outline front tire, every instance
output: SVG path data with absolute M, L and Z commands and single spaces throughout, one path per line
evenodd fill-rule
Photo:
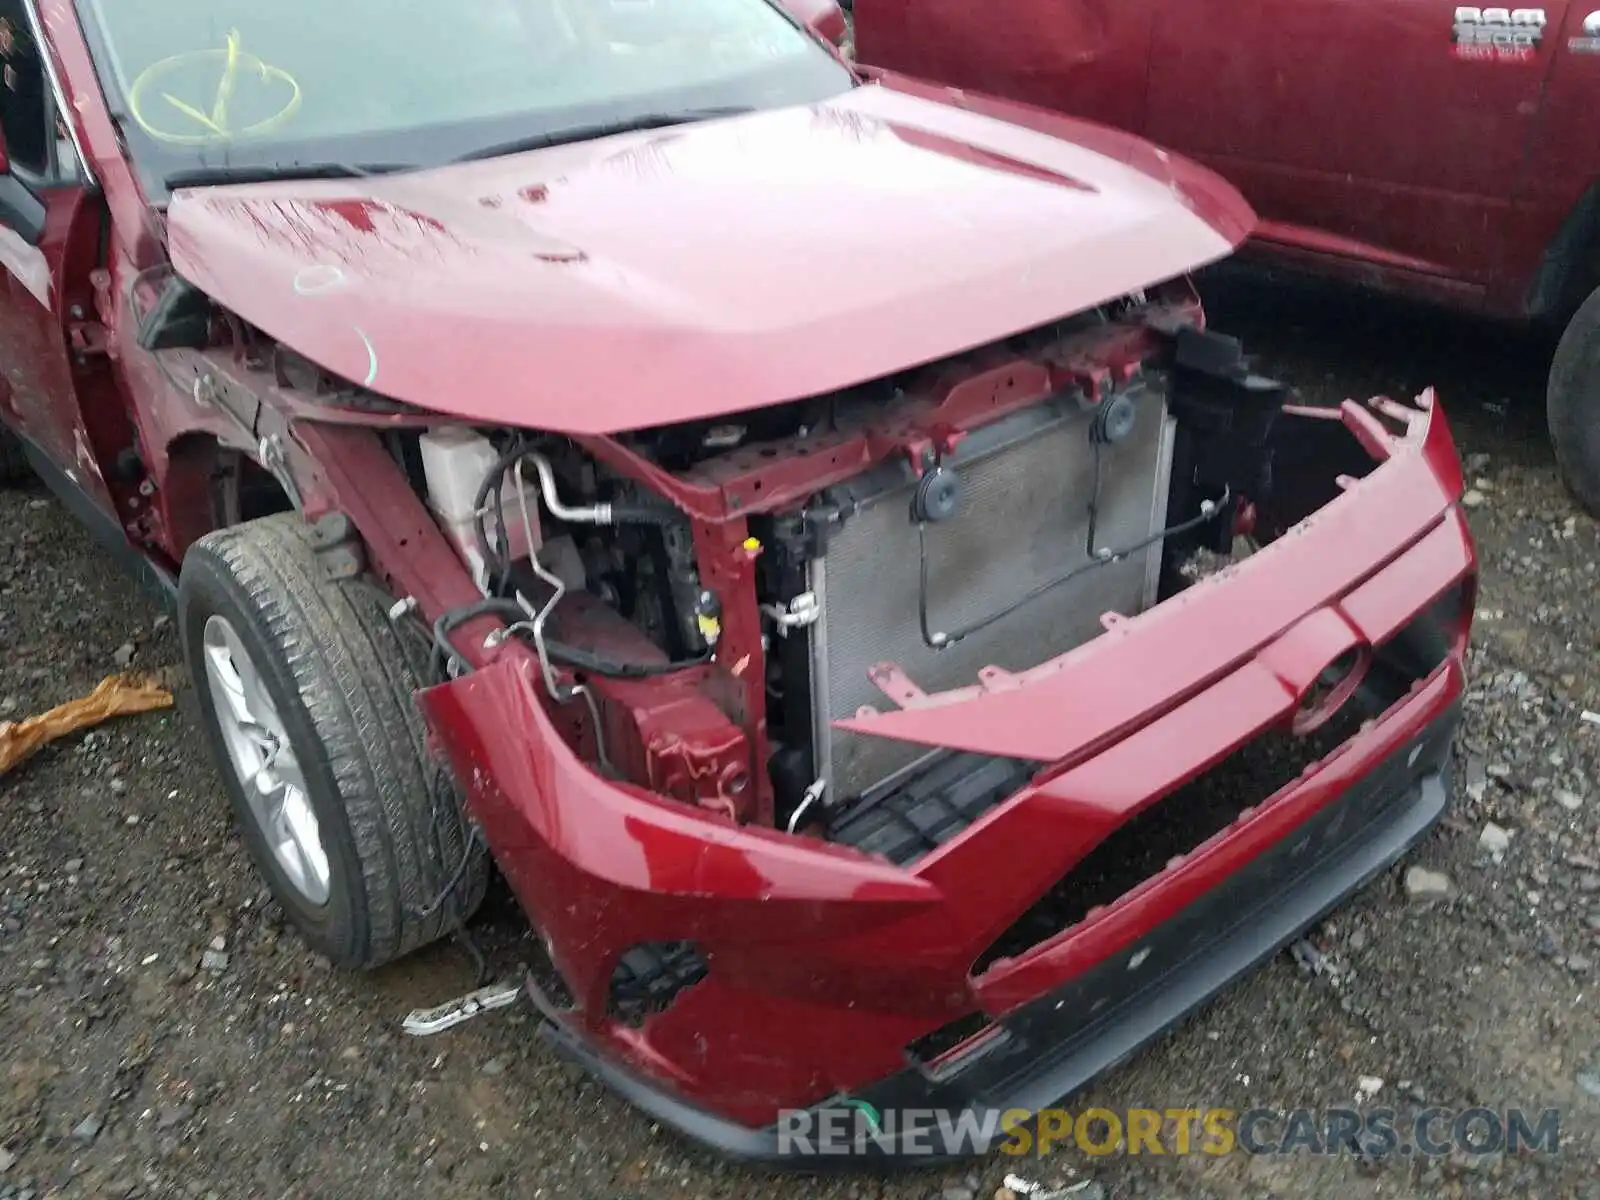
M 410 697 L 426 667 L 390 624 L 382 591 L 365 582 L 334 583 L 325 579 L 312 552 L 309 528 L 297 514 L 288 512 L 208 534 L 191 548 L 183 563 L 178 596 L 179 626 L 208 741 L 253 859 L 288 917 L 311 946 L 343 966 L 376 967 L 434 941 L 477 910 L 487 886 L 488 854 L 467 828 L 452 778 L 427 752 L 423 719 Z
M 1549 382 L 1547 417 L 1555 455 L 1565 483 L 1584 510 L 1600 518 L 1600 290 L 1595 291 L 1577 311 L 1561 339 L 1554 357 Z

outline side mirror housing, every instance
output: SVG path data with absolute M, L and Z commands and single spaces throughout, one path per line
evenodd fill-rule
M 836 47 L 842 46 L 848 34 L 848 27 L 844 12 L 837 0 L 781 0 L 783 7 L 799 22 L 814 33 Z
M 12 173 L 3 133 L 0 133 L 0 225 L 13 231 L 29 245 L 37 245 L 43 237 L 46 219 L 46 209 L 42 201 Z

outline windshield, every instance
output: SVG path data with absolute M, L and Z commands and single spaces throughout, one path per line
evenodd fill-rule
M 215 168 L 268 169 L 317 164 L 432 166 L 522 141 L 671 114 L 813 103 L 851 87 L 850 73 L 769 0 L 271 0 L 79 0 L 104 86 L 148 187 L 161 196 L 167 177 Z

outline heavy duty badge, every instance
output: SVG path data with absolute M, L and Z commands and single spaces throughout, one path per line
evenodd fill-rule
M 1575 53 L 1600 54 L 1600 9 L 1588 14 L 1583 23 L 1581 35 L 1571 38 L 1568 43 L 1569 49 Z
M 1459 6 L 1455 10 L 1452 36 L 1453 52 L 1456 57 L 1476 61 L 1499 62 L 1519 62 L 1532 60 L 1542 42 L 1547 21 L 1546 11 L 1541 8 L 1512 8 Z

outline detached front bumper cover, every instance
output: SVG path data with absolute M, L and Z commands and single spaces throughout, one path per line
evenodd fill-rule
M 1176 915 L 1064 985 L 1024 1005 L 992 1024 L 971 1049 L 934 1072 L 910 1066 L 869 1085 L 755 1130 L 694 1106 L 615 1064 L 561 1021 L 546 1022 L 540 1032 L 562 1055 L 583 1066 L 653 1118 L 733 1159 L 802 1168 L 862 1161 L 918 1163 L 990 1152 L 1005 1140 L 1006 1122 L 1023 1112 L 1032 1115 L 1086 1086 L 1295 938 L 1404 854 L 1444 812 L 1450 747 L 1459 717 L 1458 701 L 1450 701 L 1420 732 L 1402 742 L 1365 779 Z M 870 1106 L 877 1130 L 863 1130 L 859 1121 L 837 1119 L 863 1104 Z M 966 1136 L 949 1132 L 970 1113 Z
M 635 787 L 602 780 L 574 756 L 550 724 L 526 666 L 496 665 L 424 692 L 423 705 L 512 884 L 546 942 L 572 1003 L 539 997 L 550 1039 L 656 1118 L 732 1156 L 792 1162 L 962 1152 L 958 1146 L 786 1144 L 800 1114 L 858 1100 L 879 1109 L 1038 1109 L 1078 1088 L 1293 937 L 1402 853 L 1442 812 L 1476 563 L 1458 501 L 1461 464 L 1431 392 L 1411 407 L 1382 401 L 1296 416 L 1341 424 L 1379 465 L 1362 479 L 1341 479 L 1334 498 L 1253 556 L 1048 664 L 860 721 L 861 732 L 1054 764 L 940 848 L 903 869 L 837 845 L 716 823 Z M 1457 620 L 1447 647 L 1381 714 L 1298 777 L 1113 902 L 1021 952 L 973 969 L 1004 931 L 1113 832 L 1259 735 L 1297 720 L 1319 678 L 1337 658 L 1385 645 L 1452 596 Z M 693 944 L 707 972 L 642 1023 L 620 1020 L 607 1001 L 620 959 L 639 946 Z M 929 1062 L 907 1054 L 911 1044 L 973 1013 L 992 1018 L 983 1032 Z

